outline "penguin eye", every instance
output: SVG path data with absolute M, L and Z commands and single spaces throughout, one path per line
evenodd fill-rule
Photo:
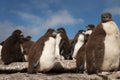
M 111 19 L 111 16 L 108 17 Z
M 101 18 L 105 19 L 107 17 L 104 16 Z

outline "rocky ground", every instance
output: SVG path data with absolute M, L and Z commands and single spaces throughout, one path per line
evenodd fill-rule
M 53 74 L 48 73 L 50 74 L 44 74 L 40 73 L 34 74 L 20 73 L 14 73 L 12 74 L 1 74 L 0 76 L 0 80 L 102 80 L 102 78 L 98 76 L 94 75 L 89 76 L 85 74 L 81 74 L 69 73 Z
M 85 73 L 84 74 L 78 73 L 77 73 L 74 71 L 75 65 L 74 61 L 62 61 L 64 62 L 59 62 L 59 64 L 56 64 L 57 66 L 57 68 L 54 68 L 53 70 L 47 73 L 40 73 L 32 74 L 28 74 L 26 68 L 27 70 L 27 62 L 22 63 L 18 62 L 20 63 L 13 63 L 9 65 L 3 65 L 1 62 L 0 67 L 0 80 L 120 80 L 120 71 L 108 73 L 103 72 L 105 73 L 95 74 L 89 75 Z M 63 66 L 61 67 L 58 68 L 58 66 Z M 54 71 L 55 70 L 57 71 Z
M 108 75 L 102 75 L 102 76 L 94 74 L 92 75 L 83 74 L 77 73 L 42 73 L 32 74 L 24 73 L 16 72 L 18 73 L 13 73 L 7 74 L 3 73 L 5 74 L 0 74 L 0 80 L 120 80 L 120 72 L 116 72 Z

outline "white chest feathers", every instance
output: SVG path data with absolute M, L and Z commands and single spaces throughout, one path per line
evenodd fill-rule
M 86 30 L 84 34 L 87 35 L 91 35 L 92 31 L 93 30 L 87 30 L 87 32 Z
M 43 49 L 42 54 L 40 58 L 40 71 L 48 71 L 54 66 L 55 60 L 55 45 L 56 43 L 55 38 L 49 37 L 49 38 L 45 43 Z
M 60 35 L 60 33 L 56 35 L 56 41 L 55 52 L 55 56 L 57 59 L 61 59 L 60 50 L 59 46 L 62 38 Z
M 78 37 L 78 39 L 74 47 L 74 49 L 73 53 L 72 58 L 75 59 L 78 51 L 84 43 L 84 35 L 82 34 L 81 33 Z
M 105 45 L 105 50 L 104 59 L 102 67 L 103 72 L 104 71 L 115 70 L 119 67 L 120 53 L 120 36 L 118 28 L 116 24 L 112 21 L 106 23 L 102 23 L 103 27 L 104 31 L 105 29 L 106 34 L 104 43 Z
M 118 27 L 114 21 L 110 21 L 106 23 L 102 23 L 103 27 L 103 28 L 105 31 L 107 35 L 112 35 L 118 33 L 119 31 Z
M 1 54 L 2 46 L 0 44 L 0 60 L 1 58 Z

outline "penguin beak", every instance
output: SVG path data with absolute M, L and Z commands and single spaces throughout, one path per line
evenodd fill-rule
M 56 29 L 52 34 L 55 38 L 56 37 L 57 33 Z
M 107 17 L 104 19 L 107 21 L 109 21 L 109 18 Z
M 109 17 L 102 17 L 102 21 L 105 22 L 107 22 L 111 20 Z

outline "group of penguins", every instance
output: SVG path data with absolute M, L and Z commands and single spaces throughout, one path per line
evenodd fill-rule
M 30 39 L 33 37 L 29 36 L 25 37 L 24 36 L 21 30 L 18 29 L 12 32 L 11 36 L 10 36 L 3 42 L 2 42 L 0 47 L 1 51 L 1 59 L 5 65 L 7 65 L 13 62 L 22 62 L 27 61 L 28 63 L 28 73 L 35 73 L 39 71 L 43 72 L 47 72 L 49 71 L 55 66 L 56 60 L 75 60 L 76 64 L 76 71 L 83 73 L 85 71 L 89 74 L 93 74 L 103 72 L 111 72 L 120 70 L 120 33 L 118 27 L 112 18 L 112 17 L 111 13 L 107 12 L 106 12 L 101 15 L 101 20 L 99 24 L 95 27 L 92 23 L 87 26 L 87 30 L 79 30 L 72 41 L 69 40 L 66 33 L 65 29 L 62 27 L 57 29 L 57 30 L 50 28 L 46 31 L 46 33 L 42 36 L 35 42 Z

